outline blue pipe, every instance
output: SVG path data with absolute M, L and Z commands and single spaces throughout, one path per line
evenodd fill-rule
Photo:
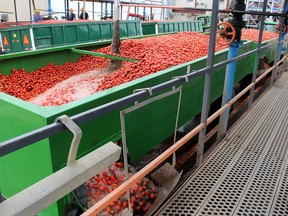
M 114 13 L 113 9 L 114 7 L 112 2 L 111 5 L 111 11 L 110 16 L 113 17 L 114 17 L 113 11 Z
M 224 98 L 226 102 L 226 103 L 231 99 L 234 85 L 234 80 L 236 69 L 236 61 L 233 62 L 228 64 L 226 69 L 226 73 L 224 91 Z M 238 56 L 239 44 L 238 42 L 234 42 L 230 45 L 228 55 L 228 60 L 230 59 Z
M 222 106 L 224 105 L 231 100 L 233 92 L 235 74 L 236 70 L 236 61 L 229 63 L 226 67 L 226 71 L 224 87 L 223 94 L 222 102 Z M 228 108 L 220 117 L 219 130 L 218 134 L 218 138 L 220 138 L 225 134 L 227 130 L 228 120 L 230 108 Z M 240 43 L 238 42 L 234 42 L 230 45 L 228 55 L 228 60 L 232 58 L 237 57 Z
M 48 14 L 51 15 L 52 14 L 51 1 L 52 0 L 48 0 Z
M 109 3 L 105 2 L 105 17 L 109 16 L 108 15 L 108 4 Z
M 281 34 L 280 39 L 282 42 L 280 42 L 279 47 L 278 59 L 276 60 L 280 60 L 281 54 L 282 54 L 283 44 L 284 37 L 285 33 L 283 34 Z

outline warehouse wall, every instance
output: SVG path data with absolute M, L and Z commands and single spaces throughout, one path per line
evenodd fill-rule
M 16 2 L 17 14 L 19 22 L 20 21 L 28 21 L 30 20 L 29 3 L 30 0 L 15 0 Z M 3 12 L 11 12 L 14 14 L 8 14 L 8 20 L 10 21 L 14 21 L 16 20 L 15 15 L 14 4 L 14 0 L 0 0 L 0 16 L 6 13 Z M 35 5 L 38 9 L 45 10 L 40 13 L 43 15 L 48 13 L 44 11 L 47 11 L 48 7 L 48 1 L 46 0 L 35 0 Z M 33 12 L 34 14 L 34 10 L 32 10 Z

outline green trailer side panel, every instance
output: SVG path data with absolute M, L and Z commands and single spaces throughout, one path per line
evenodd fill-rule
M 142 22 L 141 27 L 142 25 L 142 31 L 143 35 L 156 34 L 156 27 L 157 23 L 155 22 Z
M 128 150 L 132 160 L 132 163 L 136 163 L 139 159 L 145 155 L 151 150 L 161 143 L 165 139 L 167 138 L 167 134 L 171 134 L 175 131 L 177 116 L 178 104 L 180 95 L 180 91 L 173 94 L 160 99 L 156 101 L 150 103 L 131 112 L 126 113 L 124 117 L 125 121 L 125 126 L 126 138 Z
M 53 32 L 53 37 L 54 45 L 62 45 L 66 43 L 66 39 L 70 36 L 68 34 L 66 37 L 65 32 L 63 26 L 55 26 L 52 28 Z
M 129 33 L 129 29 L 126 24 L 123 25 L 122 23 L 121 27 L 123 28 L 120 28 L 120 36 L 123 37 L 128 37 Z M 131 26 L 131 29 L 133 35 L 133 26 Z M 114 26 L 113 24 L 113 28 L 114 30 Z M 114 36 L 114 31 L 113 34 Z
M 137 26 L 132 24 L 128 26 L 127 24 L 127 34 L 124 36 L 129 37 L 136 36 L 138 32 Z
M 20 32 L 22 44 L 23 51 L 30 50 L 32 49 L 32 45 L 31 41 L 30 30 L 28 29 L 22 29 Z
M 179 28 L 179 23 L 174 23 L 174 30 L 173 31 L 177 32 L 181 32 L 181 30 Z
M 110 39 L 112 38 L 112 34 L 111 25 L 108 23 L 101 23 L 100 25 L 100 29 L 102 38 L 100 39 Z
M 89 25 L 78 25 L 77 28 L 78 31 L 77 32 L 79 37 L 77 42 L 76 40 L 77 44 L 79 42 L 85 42 L 91 40 L 90 38 Z
M 158 33 L 165 33 L 165 29 L 163 24 L 161 23 L 157 23 L 158 27 Z
M 13 52 L 19 52 L 23 50 L 21 40 L 21 36 L 19 30 L 13 30 L 15 31 L 11 31 L 10 30 L 9 35 L 11 42 L 11 48 Z
M 1 193 L 4 197 L 8 198 L 39 181 L 52 173 L 52 164 L 49 146 L 49 139 L 44 140 L 21 149 L 5 156 L 0 157 L 0 170 L 1 174 L 0 181 L 0 187 Z M 4 94 L 0 92 L 0 125 L 5 127 L 1 127 L 0 138 L 0 142 L 4 141 L 27 132 L 29 132 L 43 126 L 47 125 L 46 119 L 28 110 L 21 107 L 23 101 Z M 37 215 L 58 215 L 57 205 L 53 204 L 48 208 Z M 10 103 L 9 101 L 12 101 L 16 103 Z
M 89 24 L 90 39 L 93 41 L 97 41 L 101 39 L 100 25 L 96 24 L 91 24 L 90 26 Z
M 77 29 L 80 33 L 82 33 L 81 30 L 82 30 L 81 26 L 66 26 L 68 27 L 64 28 L 64 34 L 68 36 L 65 38 L 66 43 L 77 43 L 79 39 L 80 40 L 82 39 L 80 38 L 78 39 Z M 86 34 L 82 34 L 85 35 L 86 35 L 87 38 L 87 31 Z
M 191 23 L 191 31 L 197 31 L 197 27 L 198 23 L 194 22 L 195 23 Z
M 1 36 L 3 47 L 6 53 L 10 53 L 19 52 L 27 50 L 30 50 L 32 47 L 30 35 L 30 32 L 28 27 L 14 27 L 16 28 L 12 28 L 1 30 Z
M 53 28 L 51 27 L 46 27 L 40 28 L 34 27 L 33 30 L 35 45 L 38 48 L 50 47 L 50 46 L 54 45 L 53 32 Z
M 8 53 L 12 52 L 11 47 L 10 36 L 8 31 L 2 31 L 1 33 L 1 37 L 3 45 L 3 49 L 4 49 L 6 53 Z

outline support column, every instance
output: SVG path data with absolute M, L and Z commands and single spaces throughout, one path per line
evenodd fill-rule
M 211 29 L 210 34 L 209 49 L 207 60 L 207 66 L 209 70 L 205 75 L 205 81 L 203 99 L 202 106 L 201 119 L 201 123 L 205 124 L 205 128 L 199 132 L 199 139 L 198 141 L 199 145 L 197 151 L 197 159 L 196 166 L 200 166 L 203 160 L 204 148 L 206 132 L 207 118 L 208 118 L 209 104 L 211 91 L 212 75 L 215 50 L 215 45 L 217 29 L 216 29 L 218 18 L 217 20 L 218 15 L 219 5 L 219 0 L 215 0 L 213 1 L 212 10 L 212 18 Z

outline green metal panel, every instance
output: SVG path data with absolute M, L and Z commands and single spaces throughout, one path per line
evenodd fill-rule
M 120 37 L 128 37 L 129 33 L 129 31 L 128 33 L 129 29 L 126 23 L 121 25 L 122 28 L 120 28 Z M 133 29 L 131 30 L 133 33 Z M 114 29 L 114 24 L 113 27 Z M 133 28 L 133 26 L 131 27 Z
M 141 35 L 142 34 L 141 29 L 141 22 L 137 22 L 125 21 L 127 22 L 126 24 L 129 34 L 127 35 L 128 37 Z M 134 29 L 133 33 L 132 30 L 132 29 Z
M 2 29 L 0 30 L 3 44 L 3 49 L 4 49 L 6 53 L 11 53 L 24 51 L 31 50 L 32 46 L 31 41 L 29 28 L 27 27 L 14 27 L 16 28 L 12 28 Z M 26 43 L 28 44 L 24 44 L 24 42 Z
M 184 30 L 184 24 L 186 23 L 178 23 L 178 30 L 179 32 L 183 32 Z
M 66 37 L 63 26 L 53 26 L 52 29 L 53 33 L 53 37 L 54 45 L 64 45 L 66 41 L 67 38 Z M 69 38 L 69 35 L 68 36 Z
M 193 22 L 185 22 L 184 24 L 185 28 L 184 26 L 184 31 L 192 31 L 192 26 Z
M 11 50 L 14 52 L 24 51 L 23 50 L 21 42 L 21 36 L 19 30 L 11 30 L 9 33 L 10 38 L 11 42 Z
M 86 42 L 92 39 L 90 39 L 89 25 L 77 25 L 78 34 L 79 36 L 78 41 L 76 41 L 77 43 L 82 42 Z
M 113 24 L 109 23 L 100 23 L 100 29 L 101 35 L 101 39 L 111 39 L 112 37 L 112 30 L 111 25 Z
M 89 24 L 90 39 L 93 41 L 97 41 L 101 39 L 100 25 L 98 24 L 94 24 L 94 23 L 90 25 Z
M 131 112 L 126 113 L 124 117 L 125 121 L 126 142 L 128 147 L 129 155 L 131 155 L 132 163 L 135 163 L 141 158 L 167 138 L 167 134 L 172 134 L 175 132 L 179 99 L 180 95 L 180 91 L 172 93 L 173 94 L 149 103 L 144 106 L 139 107 Z M 157 136 L 153 135 L 157 133 Z
M 1 35 L 3 44 L 3 49 L 4 49 L 6 53 L 12 53 L 13 51 L 11 46 L 11 42 L 9 41 L 11 41 L 9 31 L 1 31 Z
M 158 32 L 161 33 L 177 32 L 186 31 L 195 31 L 199 32 L 202 31 L 201 22 L 197 21 L 176 21 L 174 22 L 170 21 L 168 22 L 157 22 L 153 23 L 153 25 L 159 24 L 158 25 Z M 152 24 L 145 23 L 142 23 L 143 32 L 144 36 L 145 34 L 149 34 L 152 28 Z
M 180 23 L 175 22 L 173 26 L 174 26 L 174 27 L 173 31 L 177 32 L 181 32 L 180 28 L 179 30 L 179 25 Z
M 197 23 L 191 23 L 191 31 L 197 31 L 196 24 Z
M 157 22 L 142 22 L 141 27 L 142 25 L 142 31 L 143 35 L 156 34 L 156 28 Z
M 136 25 L 134 24 L 135 25 L 132 24 L 128 25 L 127 23 L 127 37 L 136 36 L 138 31 Z
M 165 31 L 164 24 L 159 22 L 157 23 L 158 27 L 158 33 L 165 33 Z
M 167 24 L 168 28 L 168 32 L 174 32 L 175 30 L 175 24 L 173 23 L 169 23 Z
M 30 30 L 28 29 L 24 29 L 20 30 L 21 39 L 22 43 L 23 51 L 32 50 L 32 43 L 31 39 Z M 29 41 L 24 41 L 27 40 Z M 27 43 L 29 44 L 26 44 Z
M 52 172 L 52 164 L 49 147 L 49 140 L 47 139 L 27 147 L 0 158 L 0 170 L 1 174 L 0 181 L 0 189 L 3 196 L 7 198 L 17 193 L 31 185 L 41 180 Z M 0 142 L 33 130 L 48 124 L 45 117 L 41 116 L 36 113 L 29 111 L 29 109 L 24 109 L 20 104 L 26 103 L 20 100 L 0 92 L 0 117 L 1 131 Z M 58 215 L 57 205 L 54 204 L 37 215 Z M 29 107 L 28 102 L 26 106 Z
M 52 34 L 53 33 L 52 30 L 54 28 L 50 27 L 44 27 L 40 28 L 34 27 L 33 30 L 35 45 L 38 48 L 49 47 L 53 45 L 54 43 L 53 37 Z
M 80 39 L 81 41 L 82 36 L 87 37 L 88 34 L 86 30 L 86 34 L 85 35 L 82 31 L 81 33 L 82 29 L 81 26 L 68 26 L 64 28 L 64 32 L 67 37 L 65 38 L 65 42 L 68 43 L 77 43 Z M 76 31 L 79 31 L 79 35 L 81 35 L 81 38 L 80 36 L 78 40 L 78 32 Z M 84 29 L 83 31 L 85 31 Z

